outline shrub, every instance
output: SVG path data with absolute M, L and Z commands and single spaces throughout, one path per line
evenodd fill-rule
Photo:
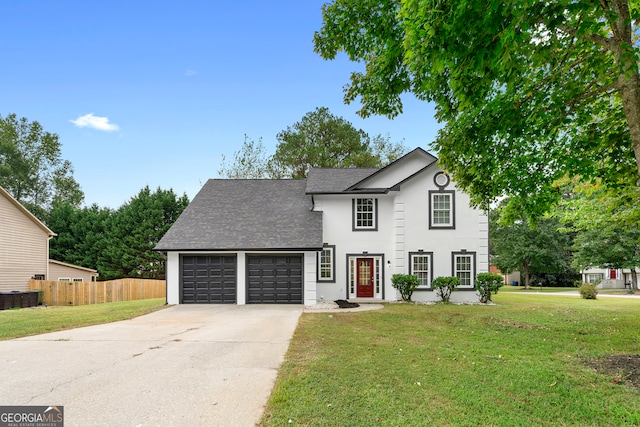
M 582 298 L 587 299 L 596 299 L 598 292 L 594 284 L 586 283 L 584 283 L 579 287 L 579 291 Z
M 391 279 L 392 283 L 392 286 L 400 292 L 401 296 L 404 301 L 411 301 L 411 297 L 414 291 L 420 284 L 418 278 L 414 275 L 394 274 Z
M 486 303 L 491 300 L 491 295 L 497 293 L 500 287 L 502 287 L 504 279 L 501 275 L 493 273 L 479 273 L 476 277 L 475 287 L 479 294 L 481 304 L 482 303 Z
M 441 298 L 443 302 L 449 302 L 450 297 L 455 288 L 460 285 L 460 281 L 458 277 L 452 276 L 441 276 L 432 281 L 432 286 L 435 290 L 437 295 Z

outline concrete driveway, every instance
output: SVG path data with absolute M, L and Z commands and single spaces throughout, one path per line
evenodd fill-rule
M 154 426 L 253 426 L 260 418 L 303 307 L 292 305 L 179 305 L 130 320 L 0 342 L 0 405 L 63 405 L 66 427 L 103 426 Z

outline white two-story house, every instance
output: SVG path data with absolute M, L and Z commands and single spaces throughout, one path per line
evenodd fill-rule
M 478 300 L 474 287 L 475 275 L 489 270 L 488 237 L 488 220 L 485 213 L 470 206 L 468 196 L 456 188 L 453 180 L 438 167 L 436 157 L 419 148 L 381 169 L 312 169 L 305 180 L 209 180 L 154 249 L 167 253 L 167 302 L 171 304 L 188 303 L 289 303 L 310 305 L 340 299 L 363 301 L 395 301 L 401 298 L 392 285 L 392 274 L 415 274 L 422 284 L 413 294 L 413 301 L 438 301 L 430 283 L 438 276 L 458 276 L 462 283 L 450 300 L 474 302 Z

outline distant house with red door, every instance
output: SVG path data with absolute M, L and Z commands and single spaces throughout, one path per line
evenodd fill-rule
M 630 282 L 632 282 L 632 274 L 631 269 L 601 268 L 590 268 L 581 271 L 582 281 L 586 283 L 596 283 L 598 288 L 619 288 L 621 289 L 627 287 Z M 640 268 L 636 267 L 636 272 L 640 277 Z
M 294 180 L 209 180 L 154 249 L 167 253 L 167 303 L 286 303 L 310 305 L 340 299 L 367 301 L 396 301 L 401 297 L 391 284 L 392 274 L 415 274 L 421 282 L 412 299 L 418 301 L 438 301 L 430 283 L 438 276 L 459 276 L 461 284 L 451 301 L 479 301 L 474 289 L 476 273 L 489 271 L 488 220 L 484 212 L 470 206 L 468 195 L 456 188 L 455 181 L 440 168 L 435 157 L 419 148 L 381 169 L 311 169 L 306 179 Z

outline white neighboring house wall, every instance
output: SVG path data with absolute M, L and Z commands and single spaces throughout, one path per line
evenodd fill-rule
M 586 283 L 598 283 L 597 288 L 601 289 L 605 288 L 622 289 L 631 281 L 631 269 L 616 269 L 594 268 L 590 268 L 581 271 L 582 281 Z M 636 266 L 636 272 L 640 275 L 640 268 Z
M 48 267 L 49 251 L 49 239 L 56 235 L 0 186 L 0 291 L 4 292 L 13 291 L 23 291 L 28 290 L 28 281 L 33 278 L 39 276 L 49 279 Z
M 452 181 L 443 190 L 454 191 L 455 204 L 454 209 L 455 228 L 434 229 L 429 227 L 429 190 L 438 191 L 433 179 L 440 169 L 434 166 L 421 172 L 401 185 L 399 191 L 391 191 L 387 194 L 342 194 L 314 196 L 315 210 L 323 211 L 323 243 L 335 246 L 335 282 L 318 282 L 318 302 L 357 297 L 350 290 L 350 256 L 380 259 L 382 263 L 381 273 L 383 285 L 380 294 L 376 293 L 372 299 L 393 301 L 401 299 L 399 294 L 391 285 L 392 274 L 410 274 L 410 253 L 421 253 L 431 255 L 432 270 L 430 279 L 453 275 L 452 259 L 454 253 L 470 255 L 475 261 L 472 276 L 489 270 L 488 239 L 488 218 L 482 211 L 469 207 L 469 196 L 455 189 L 455 185 Z M 377 231 L 353 231 L 352 200 L 360 197 L 377 199 Z M 471 286 L 468 290 L 457 290 L 451 297 L 452 302 L 478 302 L 478 296 Z M 440 300 L 434 291 L 427 289 L 419 289 L 413 294 L 412 301 L 435 301 Z M 382 177 L 377 181 L 367 182 L 367 186 L 392 185 L 393 181 Z M 401 179 L 402 175 L 394 175 L 393 179 Z

